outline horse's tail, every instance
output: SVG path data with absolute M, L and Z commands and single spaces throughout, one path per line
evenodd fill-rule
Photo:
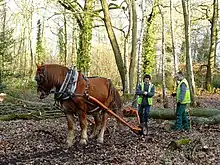
M 109 89 L 111 97 L 111 103 L 109 108 L 116 114 L 120 117 L 122 118 L 123 117 L 123 113 L 122 109 L 123 103 L 121 97 L 119 93 L 112 83 L 110 79 L 109 81 Z M 117 125 L 115 122 L 114 127 L 114 131 L 113 131 L 114 133 L 117 127 L 118 124 L 118 128 L 121 129 L 122 127 L 121 123 L 120 121 L 116 119 L 117 121 Z
M 113 93 L 112 92 L 113 84 L 111 80 L 112 79 L 107 79 L 108 81 L 108 97 L 107 98 L 111 97 Z
M 109 108 L 118 115 L 122 117 L 122 107 L 123 103 L 121 97 L 119 93 L 115 87 L 110 79 L 108 79 L 109 83 L 109 94 L 110 96 L 108 97 L 111 97 L 111 103 Z

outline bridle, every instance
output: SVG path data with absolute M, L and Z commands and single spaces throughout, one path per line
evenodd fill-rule
M 43 84 L 46 82 L 48 82 L 46 71 L 45 67 L 43 67 L 40 71 L 40 72 L 38 71 L 35 77 L 35 81 L 37 82 L 37 91 L 41 93 L 40 98 L 41 99 L 42 99 L 48 96 L 51 92 L 51 91 L 45 88 Z

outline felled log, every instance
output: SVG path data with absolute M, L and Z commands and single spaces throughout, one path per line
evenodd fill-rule
M 220 122 L 220 114 L 217 115 L 206 118 L 207 117 L 200 117 L 192 116 L 191 119 L 192 124 L 198 124 L 199 125 L 206 124 L 210 125 L 208 124 L 219 124 Z
M 48 111 L 46 112 L 52 111 L 50 112 L 62 111 L 61 108 L 50 104 L 44 104 L 46 103 L 38 104 L 27 104 L 22 102 L 21 104 L 21 102 L 17 103 L 10 103 L 6 102 L 8 103 L 0 104 L 0 115 L 4 115 L 22 113 L 31 113 L 37 111 L 43 112 Z
M 180 146 L 185 145 L 190 143 L 193 141 L 190 139 L 181 139 L 179 140 L 171 141 L 171 142 L 168 146 L 168 148 L 172 149 L 176 149 L 182 147 Z
M 156 119 L 174 120 L 175 120 L 176 117 L 175 112 L 173 109 L 155 109 L 150 111 L 150 117 Z M 192 108 L 189 110 L 189 114 L 190 116 L 203 117 L 211 117 L 216 115 L 220 115 L 220 110 L 216 109 L 200 108 Z M 132 117 L 136 116 L 136 113 L 132 113 L 135 111 L 139 111 L 138 110 L 129 106 L 123 109 L 123 113 L 125 117 Z
M 193 108 L 195 109 L 190 109 L 189 115 L 191 120 L 192 124 L 196 124 L 200 125 L 205 124 L 211 125 L 209 124 L 220 124 L 220 110 L 216 109 L 207 109 Z M 173 120 L 177 119 L 176 118 L 174 111 L 175 110 L 167 109 L 156 109 L 158 110 L 154 110 L 150 111 L 150 117 L 156 119 Z
M 18 113 L 14 114 L 0 115 L 0 121 L 18 120 L 20 119 L 24 120 L 28 120 L 32 119 L 39 120 L 51 118 L 56 118 L 64 116 L 64 114 L 63 113 L 55 112 L 47 112 L 33 111 L 35 112 L 27 113 Z
M 158 109 L 154 110 L 151 110 L 150 113 L 150 117 L 156 119 L 174 120 L 176 119 L 176 117 L 175 113 L 173 109 Z M 191 110 L 190 108 L 189 114 L 190 116 L 203 117 L 213 117 L 217 115 L 220 115 L 220 110 L 216 109 L 212 109 L 204 108 L 205 109 L 199 108 L 192 108 Z M 219 117 L 218 117 L 214 120 L 219 121 Z
M 205 109 L 199 108 L 192 108 L 194 109 L 190 109 L 189 113 L 190 119 L 191 117 L 192 124 L 219 124 L 220 122 L 220 110 L 216 109 L 211 109 L 203 108 Z M 150 118 L 156 119 L 171 120 L 176 120 L 176 117 L 175 113 L 173 109 L 158 109 L 154 110 L 151 110 L 150 113 Z M 127 107 L 123 109 L 123 113 L 125 117 L 137 117 L 137 110 L 131 107 Z

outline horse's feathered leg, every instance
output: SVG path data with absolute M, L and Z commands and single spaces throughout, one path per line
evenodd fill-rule
M 103 143 L 104 141 L 104 133 L 106 128 L 107 122 L 107 113 L 105 112 L 103 112 L 102 121 L 101 130 L 97 140 L 98 143 Z
M 82 133 L 80 143 L 86 145 L 87 143 L 88 138 L 87 135 L 87 113 L 83 110 L 82 110 L 79 115 L 81 116 L 79 116 L 80 120 L 80 124 Z
M 66 114 L 67 122 L 68 126 L 68 130 L 67 143 L 68 147 L 71 147 L 72 146 L 75 139 L 75 123 L 73 119 L 73 115 L 71 114 Z
M 93 138 L 97 136 L 99 132 L 100 128 L 100 121 L 101 123 L 99 114 L 95 114 L 97 115 L 93 115 L 95 123 L 92 133 L 90 137 L 91 138 Z

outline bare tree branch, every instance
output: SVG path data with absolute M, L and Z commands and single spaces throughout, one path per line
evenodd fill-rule
M 62 0 L 57 1 L 66 9 L 71 11 L 74 12 L 75 12 L 75 8 L 73 8 L 73 7 L 70 3 L 66 4 L 67 3 L 60 1 Z M 83 26 L 81 21 L 82 19 L 80 15 L 75 15 L 75 17 L 80 28 Z

